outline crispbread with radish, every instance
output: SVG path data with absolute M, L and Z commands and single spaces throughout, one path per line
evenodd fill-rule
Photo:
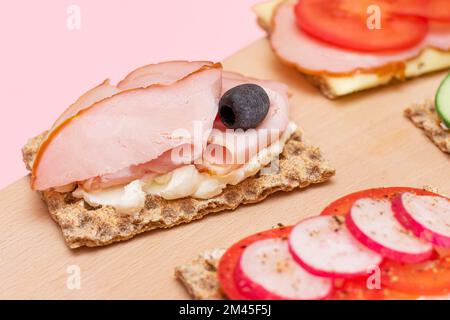
M 368 198 L 364 198 L 356 201 L 353 205 L 349 214 L 346 218 L 346 223 L 349 230 L 355 238 L 370 249 L 384 256 L 396 261 L 408 263 L 413 263 L 422 261 L 428 259 L 433 253 L 433 246 L 417 238 L 400 224 L 396 219 L 391 208 L 391 202 L 386 200 L 376 200 Z
M 419 198 L 421 202 L 429 200 L 428 206 L 442 214 L 447 208 L 448 199 L 429 191 L 406 187 L 391 187 L 366 190 L 350 194 L 332 203 L 323 211 L 323 215 L 303 220 L 296 227 L 285 227 L 269 230 L 244 238 L 230 247 L 220 259 L 216 277 L 218 284 L 214 282 L 209 269 L 196 268 L 196 275 L 192 280 L 185 277 L 180 278 L 191 293 L 193 288 L 204 289 L 196 279 L 205 279 L 211 288 L 220 287 L 221 292 L 229 299 L 314 299 L 323 298 L 341 300 L 393 300 L 432 299 L 447 299 L 450 292 L 450 257 L 448 249 L 437 248 L 412 236 L 395 219 L 391 204 L 404 194 Z M 361 232 L 367 233 L 380 248 L 380 254 L 366 247 L 367 239 L 361 239 L 361 244 L 347 229 L 350 220 L 351 227 Z M 413 260 L 425 259 L 419 262 L 405 261 L 405 256 Z M 332 281 L 332 289 L 327 293 L 328 281 Z M 216 293 L 212 288 L 208 295 L 215 297 Z M 381 287 L 373 286 L 377 278 Z M 389 258 L 394 253 L 401 257 L 393 256 L 397 261 Z M 296 269 L 292 262 L 296 262 L 300 265 Z M 340 215 L 331 216 L 331 211 Z M 316 279 L 328 280 L 322 283 Z M 304 284 L 309 284 L 306 291 Z
M 383 261 L 382 256 L 368 249 L 356 240 L 349 232 L 345 224 L 345 220 L 339 216 L 321 216 L 307 219 L 299 223 L 292 231 L 289 238 L 289 244 L 291 252 L 298 263 L 311 273 L 320 276 L 330 277 L 349 278 L 367 275 L 368 271 L 377 266 Z
M 450 247 L 450 201 L 445 198 L 437 196 L 419 196 L 409 193 L 404 193 L 393 200 L 392 206 L 396 217 L 401 224 L 413 232 L 416 236 L 424 239 L 438 246 L 445 247 Z

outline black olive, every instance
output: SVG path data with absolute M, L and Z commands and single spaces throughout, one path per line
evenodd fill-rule
M 219 116 L 222 122 L 227 128 L 234 129 L 241 129 L 246 130 L 252 128 L 256 128 L 265 118 L 269 110 L 270 102 L 269 98 L 265 90 L 261 87 L 255 84 L 244 84 L 235 87 L 227 91 L 220 100 L 219 105 Z

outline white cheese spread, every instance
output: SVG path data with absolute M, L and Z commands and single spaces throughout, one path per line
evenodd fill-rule
M 151 194 L 160 196 L 168 200 L 172 200 L 187 197 L 192 197 L 202 199 L 208 199 L 220 194 L 227 185 L 235 185 L 249 177 L 254 175 L 278 157 L 282 152 L 287 141 L 292 135 L 296 131 L 297 127 L 295 123 L 290 122 L 278 141 L 275 142 L 268 147 L 261 150 L 245 164 L 225 175 L 214 175 L 198 171 L 195 165 L 186 165 L 178 168 L 166 174 L 144 179 L 136 180 L 124 186 L 114 187 L 102 190 L 91 191 L 89 192 L 79 187 L 73 192 L 74 197 L 82 198 L 88 203 L 93 206 L 106 205 L 114 207 L 118 212 L 125 213 L 135 213 L 144 208 L 146 195 Z

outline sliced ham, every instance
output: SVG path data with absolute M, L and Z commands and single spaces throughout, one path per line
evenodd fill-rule
M 144 87 L 155 84 L 167 85 L 173 83 L 186 76 L 205 65 L 210 66 L 214 64 L 212 62 L 204 61 L 195 61 L 191 62 L 187 61 L 170 61 L 161 63 L 146 65 L 135 70 L 126 76 L 123 80 L 119 82 L 118 87 L 121 90 L 125 90 Z
M 197 168 L 201 171 L 205 171 L 219 175 L 225 175 L 238 168 L 257 152 L 279 139 L 279 132 L 285 131 L 288 121 L 288 87 L 284 84 L 276 81 L 262 80 L 246 77 L 238 73 L 223 71 L 222 76 L 222 94 L 235 86 L 245 83 L 255 83 L 265 88 L 268 92 L 272 92 L 272 117 L 270 112 L 265 121 L 258 127 L 258 131 L 241 132 L 237 131 L 229 131 L 224 135 L 226 129 L 217 117 L 213 127 L 219 131 L 212 133 L 209 139 L 210 142 L 203 155 L 203 159 L 197 163 Z M 83 183 L 83 187 L 88 190 L 104 188 L 127 183 L 146 175 L 167 173 L 179 167 L 181 163 L 174 163 L 169 155 L 173 154 L 169 151 L 158 158 L 146 163 L 123 169 L 117 172 L 98 177 L 94 177 Z M 179 67 L 179 62 L 163 63 L 165 74 L 175 74 L 174 68 Z M 260 129 L 266 128 L 275 128 L 271 133 Z M 194 148 L 192 150 L 193 158 L 198 158 Z M 191 62 L 195 65 L 203 65 L 204 62 Z M 145 68 L 136 69 L 141 72 L 145 72 Z M 156 75 L 152 75 L 153 79 L 156 79 Z M 229 158 L 230 162 L 223 162 Z M 152 68 L 157 66 L 151 64 Z M 281 108 L 281 112 L 277 111 Z
M 194 121 L 200 121 L 203 131 L 211 130 L 216 115 L 222 86 L 220 65 L 206 66 L 183 79 L 169 86 L 153 86 L 120 92 L 85 109 L 69 121 L 50 134 L 39 150 L 32 173 L 32 187 L 39 190 L 66 185 L 70 183 L 117 172 L 125 168 L 142 164 L 157 158 L 167 151 L 192 141 L 171 135 L 175 130 L 183 129 L 194 137 Z
M 273 23 L 270 38 L 271 45 L 276 55 L 283 61 L 291 65 L 295 66 L 301 71 L 308 74 L 313 74 L 328 73 L 333 74 L 352 73 L 360 69 L 368 70 L 402 62 L 413 58 L 419 55 L 421 51 L 428 47 L 433 47 L 444 50 L 448 50 L 450 46 L 450 38 L 449 27 L 434 25 L 430 28 L 430 32 L 424 41 L 420 44 L 414 47 L 402 51 L 383 54 L 376 54 L 352 51 L 333 46 L 309 36 L 298 28 L 294 11 L 294 4 L 290 3 L 282 3 L 275 11 L 273 18 Z
M 157 64 L 152 64 L 141 67 L 133 71 L 129 74 L 116 86 L 110 84 L 109 78 L 102 83 L 85 93 L 62 114 L 53 125 L 54 129 L 65 120 L 75 115 L 80 111 L 103 99 L 107 98 L 124 90 L 146 87 L 154 84 L 169 85 L 185 77 L 205 65 L 210 66 L 214 64 L 212 62 L 204 61 L 170 61 Z
M 426 44 L 434 48 L 446 51 L 450 50 L 450 24 L 436 23 L 431 23 L 430 26 L 430 30 L 427 36 L 426 40 Z
M 261 80 L 246 77 L 240 74 L 232 72 L 223 72 L 221 95 L 226 91 L 238 85 L 245 83 L 255 83 L 265 88 L 271 99 L 271 108 L 266 119 L 257 130 L 244 132 L 230 131 L 224 136 L 225 128 L 219 119 L 215 119 L 214 128 L 218 130 L 209 137 L 210 143 L 206 150 L 219 150 L 231 156 L 227 158 L 220 157 L 218 152 L 205 152 L 204 158 L 198 165 L 198 169 L 217 174 L 226 174 L 239 167 L 257 152 L 279 138 L 279 134 L 284 130 L 288 122 L 288 90 L 287 86 L 277 81 Z M 184 78 L 190 73 L 204 66 L 211 66 L 212 62 L 202 61 L 189 62 L 183 61 L 172 61 L 159 64 L 148 65 L 137 69 L 129 74 L 117 87 L 110 84 L 108 80 L 87 92 L 81 97 L 62 114 L 53 127 L 55 129 L 66 120 L 74 116 L 79 112 L 102 100 L 110 97 L 122 91 L 149 86 L 155 84 L 169 85 Z M 202 150 L 197 150 L 191 146 L 190 160 L 186 159 L 181 162 L 172 160 L 172 153 L 180 151 L 172 149 L 167 150 L 156 158 L 146 162 L 135 164 L 107 173 L 90 177 L 80 183 L 84 189 L 89 190 L 101 189 L 119 185 L 123 185 L 140 178 L 157 174 L 163 174 L 171 171 L 186 163 L 192 162 L 196 159 L 200 158 Z M 188 145 L 184 144 L 175 148 L 185 149 Z M 231 160 L 224 163 L 222 159 Z
M 173 152 L 176 152 L 178 148 L 181 154 L 185 148 L 189 147 L 186 145 L 181 145 L 174 149 L 171 149 L 165 152 L 155 159 L 142 164 L 134 165 L 127 167 L 116 172 L 103 175 L 87 179 L 87 180 L 80 183 L 85 190 L 89 191 L 107 188 L 120 185 L 124 185 L 141 178 L 145 177 L 149 178 L 153 176 L 170 172 L 183 165 L 190 163 L 199 157 L 201 153 L 196 153 L 195 148 L 191 145 L 189 156 L 189 159 L 182 158 L 178 161 L 172 157 Z
M 78 98 L 76 102 L 69 106 L 54 123 L 53 128 L 55 128 L 67 119 L 76 115 L 80 111 L 86 108 L 99 101 L 112 96 L 120 91 L 117 87 L 110 84 L 110 80 L 106 79 L 105 81 L 92 89 L 88 91 L 79 98 Z
M 223 72 L 223 79 L 222 94 L 236 86 L 247 83 L 253 83 L 259 85 L 264 88 L 268 95 L 270 100 L 270 106 L 268 114 L 262 123 L 254 130 L 226 130 L 220 121 L 215 122 L 215 129 L 211 133 L 208 140 L 209 144 L 203 156 L 203 162 L 200 167 L 206 168 L 210 172 L 221 175 L 226 174 L 245 163 L 259 151 L 277 140 L 286 128 L 289 122 L 288 86 L 275 81 L 262 80 L 258 80 L 251 78 L 247 78 L 239 74 L 230 72 Z

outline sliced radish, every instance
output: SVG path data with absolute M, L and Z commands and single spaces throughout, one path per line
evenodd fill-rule
M 436 245 L 443 247 L 450 247 L 450 201 L 446 198 L 435 196 L 419 196 L 409 193 L 404 193 L 392 201 L 392 208 L 398 221 L 406 228 L 412 231 L 416 236 Z
M 361 244 L 351 235 L 346 226 L 344 218 L 340 216 L 321 216 L 303 220 L 292 231 L 289 238 L 289 244 L 292 255 L 297 262 L 309 272 L 318 276 L 350 278 L 367 275 L 373 268 L 378 266 L 382 261 L 382 256 L 375 252 L 370 250 Z
M 347 227 L 354 237 L 370 249 L 386 257 L 399 262 L 411 263 L 415 263 L 423 261 L 431 257 L 433 253 L 433 247 L 432 245 L 417 238 L 407 230 L 397 221 L 391 208 L 391 202 L 386 200 L 376 200 L 368 198 L 363 198 L 355 202 L 352 207 L 349 214 L 346 218 L 346 223 Z
M 250 299 L 265 300 L 283 300 L 292 299 L 299 300 L 322 299 L 327 297 L 331 293 L 333 285 L 331 280 L 326 278 L 317 277 L 309 273 L 298 265 L 293 259 L 289 251 L 287 240 L 278 238 L 257 241 L 247 247 L 243 252 L 237 269 L 235 275 L 236 284 L 242 294 Z

